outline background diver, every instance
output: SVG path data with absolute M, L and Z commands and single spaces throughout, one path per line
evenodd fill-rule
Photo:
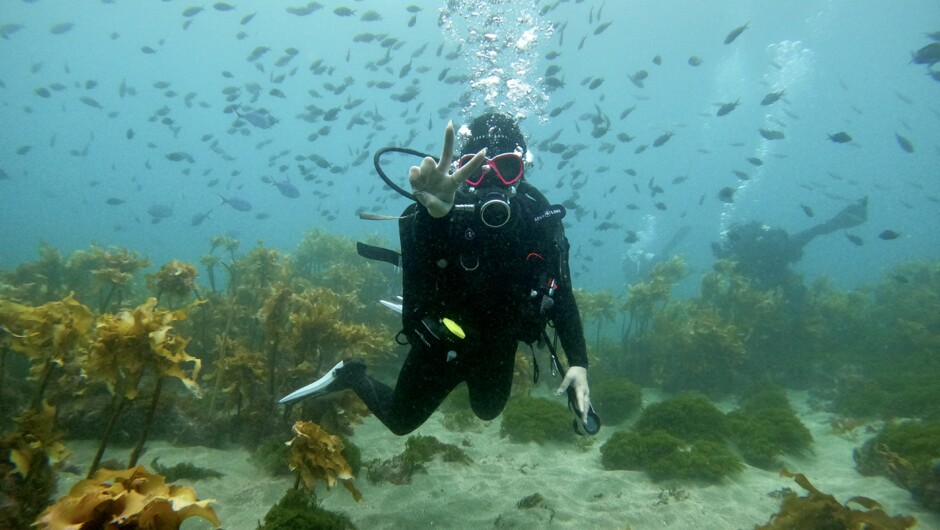
M 715 256 L 720 259 L 731 259 L 737 263 L 737 269 L 746 276 L 754 280 L 763 288 L 784 286 L 788 280 L 789 264 L 799 261 L 802 257 L 804 247 L 818 236 L 855 227 L 867 221 L 867 210 L 868 198 L 864 197 L 845 207 L 829 220 L 792 235 L 779 227 L 773 228 L 756 221 L 752 221 L 742 225 L 735 225 L 728 229 L 724 241 L 712 243 L 712 249 Z
M 594 435 L 601 425 L 591 406 L 587 376 L 588 361 L 582 323 L 572 289 L 568 263 L 569 245 L 562 226 L 565 208 L 551 203 L 525 179 L 527 146 L 516 121 L 503 113 L 485 113 L 472 121 L 457 164 L 452 165 L 455 136 L 453 123 L 447 125 L 440 161 L 428 156 L 408 172 L 415 202 L 406 208 L 399 222 L 403 279 L 402 332 L 410 348 L 393 389 L 367 375 L 365 365 L 357 360 L 344 360 L 315 382 L 283 398 L 280 402 L 346 389 L 353 390 L 381 422 L 395 434 L 405 435 L 423 424 L 457 385 L 466 381 L 472 410 L 480 419 L 491 420 L 501 413 L 510 395 L 518 342 L 533 343 L 544 340 L 552 350 L 553 368 L 562 369 L 544 327 L 551 320 L 570 364 L 557 393 L 568 393 L 569 405 L 577 416 L 574 428 Z

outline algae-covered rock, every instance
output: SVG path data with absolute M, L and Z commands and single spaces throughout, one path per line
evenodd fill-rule
M 436 456 L 440 455 L 442 460 L 468 465 L 474 461 L 458 446 L 441 442 L 433 436 L 414 435 L 408 438 L 405 449 L 402 453 L 384 461 L 374 460 L 369 463 L 367 476 L 371 483 L 388 482 L 399 485 L 411 483 L 413 475 L 427 472 L 425 465 L 433 460 Z
M 576 438 L 570 422 L 572 416 L 561 402 L 543 398 L 525 396 L 512 399 L 503 411 L 500 433 L 504 437 L 508 437 L 515 442 L 535 442 L 541 444 L 551 441 L 572 441 Z
M 915 499 L 924 506 L 935 511 L 940 511 L 940 422 L 923 422 L 888 422 L 879 433 L 854 452 L 854 456 L 859 472 L 865 475 L 884 475 L 901 487 L 910 491 Z
M 299 490 L 291 489 L 286 492 L 279 502 L 268 511 L 259 530 L 348 530 L 356 528 L 350 520 L 344 515 L 331 512 L 320 507 L 316 502 L 312 494 Z

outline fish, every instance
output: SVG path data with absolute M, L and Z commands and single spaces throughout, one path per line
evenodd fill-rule
M 847 143 L 852 141 L 852 137 L 846 132 L 842 131 L 843 132 L 838 132 L 833 134 L 827 135 L 829 140 L 835 143 Z
M 627 234 L 623 241 L 626 243 L 635 243 L 639 241 L 639 238 L 638 233 L 632 230 L 627 230 Z
M 79 98 L 81 102 L 90 107 L 98 109 L 103 109 L 102 105 L 98 101 L 93 98 L 89 96 L 83 96 Z
M 814 217 L 814 212 L 812 208 L 806 205 L 801 203 L 800 206 L 803 211 L 807 217 L 812 218 Z
M 764 164 L 763 160 L 757 157 L 748 157 L 746 160 L 751 164 L 758 167 L 763 165 Z
M 662 64 L 662 57 L 659 55 L 657 55 L 653 57 L 652 61 L 654 64 L 658 66 Z
M 596 27 L 593 33 L 594 35 L 598 35 L 600 34 L 608 28 L 608 27 L 613 23 L 609 21 L 601 24 Z
M 930 44 L 929 44 L 912 53 L 912 57 L 911 62 L 915 64 L 924 64 L 931 68 L 935 63 L 940 62 L 940 42 L 935 42 Z
M 878 237 L 883 240 L 892 240 L 896 239 L 901 236 L 901 233 L 890 229 L 886 229 L 880 233 Z
M 759 132 L 762 137 L 768 140 L 780 140 L 785 138 L 785 134 L 781 131 L 761 128 L 760 127 Z
M 309 3 L 302 7 L 289 7 L 285 10 L 290 14 L 298 16 L 306 16 L 322 8 L 324 6 L 318 2 L 314 1 Z
M 671 132 L 668 132 L 663 134 L 656 138 L 652 144 L 653 147 L 658 147 L 663 145 L 668 142 L 670 138 L 675 134 Z
M 194 6 L 185 9 L 182 13 L 183 16 L 188 18 L 194 16 L 203 11 L 203 8 L 198 6 Z
M 177 162 L 182 161 L 186 161 L 190 163 L 194 163 L 195 161 L 193 157 L 189 153 L 181 151 L 172 152 L 165 155 L 165 158 L 171 161 Z
M 213 211 L 211 209 L 204 213 L 197 213 L 192 216 L 191 221 L 191 226 L 199 226 L 205 219 L 209 218 L 209 214 Z
M 779 91 L 766 94 L 760 103 L 763 106 L 767 106 L 772 104 L 779 100 L 784 94 L 784 90 Z
M 728 33 L 724 40 L 724 44 L 728 45 L 732 43 L 748 28 L 748 23 L 746 23 L 733 29 Z
M 896 139 L 901 149 L 907 153 L 913 153 L 915 150 L 913 143 L 909 139 L 904 136 L 899 134 L 900 133 L 895 133 Z
M 8 40 L 10 36 L 19 31 L 25 27 L 20 24 L 10 23 L 12 24 L 5 24 L 2 26 L 0 26 L 0 35 L 3 39 Z
M 118 198 L 113 197 L 106 199 L 105 204 L 113 206 L 120 205 L 125 203 L 125 201 L 126 200 Z
M 687 62 L 691 66 L 696 67 L 702 64 L 702 60 L 700 57 L 696 56 L 690 56 Z
M 60 35 L 65 33 L 74 28 L 74 24 L 70 22 L 64 22 L 66 23 L 61 23 L 53 25 L 50 29 L 50 33 L 56 35 Z
M 287 179 L 281 181 L 277 181 L 267 176 L 263 176 L 262 181 L 269 184 L 272 184 L 277 187 L 280 193 L 287 198 L 298 198 L 300 195 L 300 190 Z
M 718 197 L 722 202 L 730 204 L 734 202 L 734 193 L 737 191 L 733 188 L 729 187 L 725 187 L 719 190 Z
M 255 127 L 262 129 L 267 129 L 271 127 L 279 121 L 265 111 L 260 111 L 252 110 L 243 115 L 239 113 L 237 109 L 233 109 L 233 111 L 239 119 L 243 119 Z
M 856 246 L 860 246 L 864 245 L 864 240 L 860 237 L 856 235 L 850 234 L 848 232 L 844 232 L 846 237 L 852 244 Z
M 241 198 L 235 196 L 231 196 L 227 198 L 219 194 L 219 196 L 222 200 L 222 204 L 227 204 L 233 208 L 238 211 L 244 212 L 248 212 L 252 209 L 252 205 L 247 201 Z
M 157 224 L 163 220 L 172 216 L 174 212 L 171 207 L 160 203 L 155 203 L 148 208 L 147 212 L 151 217 L 151 224 Z
M 750 178 L 749 174 L 743 171 L 739 170 L 732 170 L 732 171 L 735 175 L 735 176 L 741 180 L 749 180 Z
M 739 100 L 732 103 L 727 103 L 721 104 L 717 112 L 716 111 L 716 116 L 720 117 L 728 114 L 734 110 L 739 104 Z

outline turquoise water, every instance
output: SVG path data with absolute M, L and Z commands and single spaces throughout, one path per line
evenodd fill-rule
M 692 229 L 673 252 L 684 256 L 694 270 L 707 270 L 712 259 L 709 247 L 731 224 L 757 220 L 797 232 L 863 195 L 871 198 L 869 222 L 854 232 L 866 242 L 859 248 L 839 233 L 811 246 L 797 269 L 811 277 L 825 273 L 845 287 L 871 281 L 897 262 L 937 255 L 937 85 L 924 65 L 911 64 L 911 52 L 932 42 L 925 34 L 940 27 L 936 5 L 928 1 L 889 5 L 879 2 L 723 2 L 719 5 L 684 2 L 494 2 L 481 11 L 468 2 L 433 3 L 361 2 L 329 3 L 305 16 L 290 13 L 286 3 L 248 2 L 202 6 L 179 2 L 7 2 L 3 14 L 0 167 L 8 178 L 0 180 L 1 266 L 8 268 L 34 258 L 39 240 L 67 252 L 92 244 L 126 246 L 162 263 L 173 257 L 196 263 L 213 235 L 226 234 L 290 251 L 309 227 L 322 227 L 353 238 L 375 233 L 395 243 L 395 226 L 356 219 L 358 209 L 396 215 L 407 202 L 381 186 L 371 166 L 371 153 L 385 145 L 403 145 L 438 154 L 445 122 L 463 123 L 488 104 L 521 116 L 536 161 L 527 176 L 557 202 L 571 199 L 581 211 L 569 221 L 579 287 L 620 289 L 638 254 L 656 254 L 683 225 Z M 264 129 L 225 112 L 230 105 L 267 112 L 276 122 Z M 582 147 L 563 168 L 548 140 L 568 148 Z M 292 182 L 301 195 L 290 199 L 261 178 Z M 247 213 L 221 204 L 219 195 L 241 197 L 253 206 Z M 147 211 L 156 204 L 173 211 L 156 225 Z M 675 134 L 663 145 L 634 153 L 668 131 Z M 551 66 L 565 86 L 553 90 L 544 73 Z M 765 107 L 759 103 L 766 94 L 783 90 L 782 100 Z M 733 205 L 717 199 L 723 187 L 737 189 Z M 593 116 L 610 125 L 607 133 L 594 138 Z M 836 145 L 826 136 L 848 131 L 854 141 Z M 720 103 L 741 102 L 726 116 L 715 116 Z M 747 29 L 726 46 L 725 35 L 746 22 Z M 876 238 L 886 228 L 903 234 L 892 242 Z M 629 80 L 641 69 L 649 73 L 641 89 Z M 766 140 L 760 128 L 784 132 L 783 140 Z M 895 135 L 910 139 L 915 152 L 901 150 Z M 408 159 L 389 171 L 402 179 Z M 638 243 L 624 243 L 628 229 L 638 233 Z M 811 206 L 817 218 L 809 219 L 799 205 Z M 665 191 L 651 197 L 650 180 Z M 619 228 L 597 230 L 605 219 Z M 622 132 L 636 139 L 625 143 L 616 138 Z M 747 172 L 751 180 L 740 180 L 733 171 Z M 194 216 L 209 216 L 193 227 Z
M 374 151 L 390 144 L 439 155 L 447 121 L 460 126 L 490 107 L 520 117 L 533 160 L 525 174 L 553 203 L 565 203 L 575 288 L 613 292 L 619 306 L 629 285 L 645 279 L 651 265 L 681 255 L 688 271 L 671 292 L 675 301 L 695 296 L 715 261 L 712 245 L 727 243 L 735 226 L 754 221 L 796 233 L 832 217 L 846 206 L 868 197 L 867 222 L 824 235 L 808 244 L 792 268 L 806 284 L 827 277 L 835 290 L 814 307 L 826 316 L 866 316 L 870 321 L 798 319 L 802 301 L 776 310 L 817 342 L 797 343 L 765 318 L 747 330 L 739 313 L 734 332 L 756 365 L 792 369 L 808 358 L 813 370 L 786 373 L 785 382 L 813 394 L 812 415 L 817 440 L 839 438 L 840 469 L 825 466 L 822 458 L 796 458 L 795 463 L 838 482 L 841 494 L 868 494 L 851 464 L 843 435 L 826 430 L 828 398 L 886 366 L 914 375 L 940 332 L 929 308 L 936 306 L 938 237 L 940 137 L 939 66 L 914 63 L 912 54 L 937 41 L 940 13 L 933 1 L 655 2 L 651 1 L 329 2 L 30 1 L 7 0 L 0 14 L 0 271 L 36 260 L 41 242 L 68 254 L 91 247 L 124 247 L 151 259 L 150 273 L 173 258 L 199 265 L 217 235 L 238 239 L 240 259 L 259 241 L 290 256 L 312 228 L 354 239 L 375 238 L 397 248 L 397 223 L 359 219 L 358 212 L 397 216 L 409 202 L 381 183 L 371 163 Z M 647 328 L 612 345 L 599 339 L 619 338 L 620 320 L 603 321 L 595 341 L 596 312 L 586 317 L 591 353 L 602 357 L 592 378 L 619 370 L 648 387 L 689 382 L 646 365 L 622 362 L 638 336 L 661 352 L 671 345 Z M 220 291 L 187 323 L 192 352 L 215 355 L 225 313 L 223 274 L 218 267 Z M 264 285 L 238 307 L 242 319 L 233 331 L 255 355 L 266 350 L 257 315 L 267 292 Z M 397 321 L 377 307 L 358 311 L 372 327 L 389 326 L 389 345 Z M 886 280 L 868 306 L 840 293 Z M 390 157 L 384 169 L 401 185 L 414 158 Z M 860 445 L 892 411 L 848 431 Z M 907 493 L 895 490 L 891 509 L 910 509 Z M 937 367 L 924 365 L 914 388 L 922 390 Z M 403 441 L 389 436 L 389 445 L 370 458 L 399 452 Z M 579 456 L 600 474 L 595 445 Z M 800 361 L 763 363 L 779 352 L 791 353 Z M 892 272 L 909 261 L 925 261 L 924 268 Z M 26 362 L 18 357 L 9 372 L 25 376 Z M 899 354 L 897 365 L 878 358 L 881 354 Z M 383 375 L 391 381 L 398 364 L 391 362 Z M 185 404 L 186 391 L 178 386 L 172 395 Z M 206 269 L 196 280 L 208 293 Z M 696 315 L 672 317 L 676 327 Z M 513 502 L 532 491 L 512 491 Z

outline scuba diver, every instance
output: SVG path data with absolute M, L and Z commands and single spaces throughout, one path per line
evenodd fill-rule
M 452 122 L 447 125 L 440 160 L 427 156 L 408 172 L 413 195 L 391 185 L 404 195 L 415 198 L 399 219 L 401 254 L 360 244 L 360 254 L 400 264 L 403 272 L 402 328 L 395 340 L 411 346 L 393 389 L 366 374 L 366 366 L 359 360 L 343 360 L 320 379 L 279 400 L 283 402 L 351 388 L 388 429 L 399 436 L 409 433 L 424 423 L 458 384 L 466 381 L 473 413 L 488 421 L 500 415 L 510 395 L 518 342 L 547 344 L 551 354 L 553 372 L 565 375 L 557 394 L 567 393 L 576 432 L 595 435 L 601 424 L 590 403 L 587 375 L 588 360 L 582 323 L 572 289 L 568 259 L 569 245 L 563 229 L 564 206 L 552 204 L 525 179 L 527 147 L 516 120 L 505 114 L 490 112 L 473 119 L 458 159 L 453 165 L 455 132 Z M 567 357 L 570 368 L 563 370 L 545 327 L 551 321 Z M 396 148 L 385 148 L 413 154 L 421 153 Z M 376 167 L 389 184 L 379 165 L 376 153 Z M 393 254 L 392 259 L 380 257 L 382 253 Z
M 864 197 L 844 208 L 829 220 L 792 235 L 781 228 L 772 228 L 755 221 L 729 228 L 726 239 L 721 243 L 712 243 L 712 249 L 715 256 L 720 259 L 731 259 L 735 261 L 740 272 L 753 279 L 763 288 L 783 286 L 787 283 L 790 263 L 795 263 L 802 258 L 803 248 L 816 237 L 860 225 L 867 220 L 868 197 Z

